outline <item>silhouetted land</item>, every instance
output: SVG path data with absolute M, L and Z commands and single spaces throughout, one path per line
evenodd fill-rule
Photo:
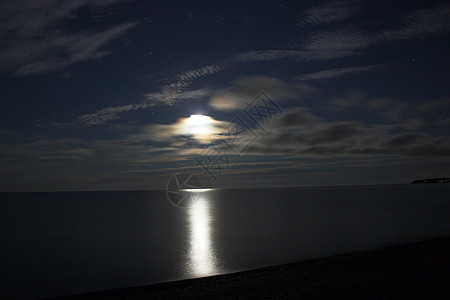
M 229 274 L 210 277 L 119 289 L 89 293 L 63 298 L 68 299 L 87 298 L 94 299 L 121 299 L 125 298 L 140 299 L 195 298 L 261 298 L 265 297 L 276 298 L 308 297 L 333 298 L 378 298 L 382 297 L 399 298 L 418 298 L 445 298 L 449 296 L 450 270 L 450 237 L 418 242 L 399 246 L 310 260 L 301 262 Z
M 421 183 L 450 183 L 450 178 L 429 178 L 427 179 L 414 180 L 412 183 L 414 184 Z

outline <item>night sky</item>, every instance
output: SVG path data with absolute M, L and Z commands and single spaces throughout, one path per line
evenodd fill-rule
M 0 191 L 122 190 L 127 189 L 164 189 L 171 176 L 180 173 L 199 174 L 203 186 L 244 187 L 379 184 L 408 183 L 414 179 L 450 176 L 450 34 L 450 4 L 446 1 L 158 1 L 82 0 L 65 1 L 49 0 L 32 1 L 1 1 L 0 13 Z M 274 114 L 253 124 L 244 112 L 262 98 L 279 108 Z M 202 168 L 195 159 L 214 147 L 229 160 L 222 170 Z M 236 118 L 245 121 L 246 128 L 234 141 L 246 149 L 236 154 L 224 147 L 225 131 L 235 125 Z M 216 174 L 214 181 L 208 172 Z

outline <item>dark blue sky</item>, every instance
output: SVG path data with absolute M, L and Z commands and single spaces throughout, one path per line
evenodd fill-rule
M 229 187 L 262 186 L 290 186 L 405 183 L 417 178 L 449 176 L 450 164 L 449 32 L 450 6 L 446 1 L 133 1 L 82 0 L 65 1 L 5 1 L 0 4 L 0 170 L 2 191 L 164 189 L 171 175 L 188 172 L 201 175 L 202 184 Z M 261 90 L 282 110 L 258 125 L 245 118 L 245 106 L 257 104 Z M 240 133 L 235 142 L 242 145 L 252 137 L 244 151 L 234 155 L 223 147 L 224 131 L 236 125 L 233 119 L 243 115 L 248 129 Z M 218 146 L 221 154 L 232 160 L 220 175 L 211 163 L 207 172 L 192 159 Z M 209 172 L 215 173 L 216 181 L 212 182 Z M 204 115 L 198 119 L 189 115 Z

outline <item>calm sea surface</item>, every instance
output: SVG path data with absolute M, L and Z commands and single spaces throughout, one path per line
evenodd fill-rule
M 38 193 L 12 193 L 0 194 L 0 279 L 0 296 L 33 298 L 48 297 L 212 275 L 292 262 L 312 258 L 430 238 L 450 235 L 450 185 L 427 184 L 423 185 L 407 185 L 273 189 L 213 190 L 203 192 L 195 205 L 185 209 L 175 207 L 167 200 L 165 191 L 82 192 Z

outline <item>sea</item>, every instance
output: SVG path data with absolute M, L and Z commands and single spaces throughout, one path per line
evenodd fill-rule
M 0 298 L 45 298 L 82 293 L 92 291 L 134 286 L 221 274 L 382 247 L 450 235 L 450 184 L 406 184 L 398 185 L 247 189 L 204 189 L 188 207 L 178 207 L 173 204 L 165 191 L 132 191 L 0 193 Z

